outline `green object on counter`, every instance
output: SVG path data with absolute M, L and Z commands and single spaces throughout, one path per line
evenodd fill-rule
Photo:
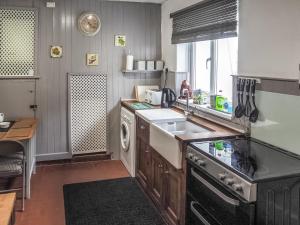
M 216 141 L 215 143 L 214 141 L 215 149 L 220 151 L 224 149 L 224 142 L 222 141 Z
M 135 110 L 139 110 L 150 109 L 154 107 L 147 103 L 133 103 L 129 105 Z
M 223 96 L 219 95 L 217 95 L 216 98 L 216 104 L 215 109 L 219 111 L 224 111 L 224 105 L 227 101 L 227 98 Z

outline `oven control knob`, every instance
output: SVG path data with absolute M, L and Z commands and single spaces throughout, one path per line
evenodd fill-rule
M 203 167 L 207 165 L 206 164 L 204 160 L 199 160 L 201 159 L 197 160 L 197 163 L 198 165 Z
M 187 156 L 189 159 L 193 159 L 194 154 L 192 153 L 188 153 Z
M 195 154 L 192 158 L 193 161 L 196 162 L 199 160 L 199 156 L 198 158 Z
M 234 184 L 234 179 L 232 178 L 227 178 L 225 181 L 226 184 L 230 186 Z
M 233 184 L 232 186 L 235 191 L 242 192 L 243 190 L 242 184 Z
M 226 173 L 222 173 L 218 174 L 220 180 L 224 181 L 226 177 Z

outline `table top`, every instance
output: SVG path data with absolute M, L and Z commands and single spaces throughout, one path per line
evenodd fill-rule
M 6 194 L 0 194 L 0 225 L 9 225 L 10 223 L 11 216 L 13 212 L 14 208 L 14 206 L 16 199 L 16 193 L 8 193 Z
M 36 131 L 37 124 L 37 120 L 33 118 L 24 118 L 20 119 L 17 119 L 12 127 L 6 132 L 0 132 L 0 140 L 12 140 L 23 141 L 28 140 L 32 138 Z

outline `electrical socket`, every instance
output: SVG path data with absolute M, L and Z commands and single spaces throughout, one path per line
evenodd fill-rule
M 47 8 L 55 8 L 55 2 L 47 2 L 46 5 Z

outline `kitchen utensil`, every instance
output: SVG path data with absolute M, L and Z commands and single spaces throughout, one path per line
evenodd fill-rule
M 146 64 L 146 69 L 149 71 L 153 71 L 155 69 L 155 65 L 154 61 L 147 61 Z
M 256 84 L 256 80 L 252 80 L 251 83 L 251 90 L 252 104 L 254 108 L 251 113 L 249 118 L 250 122 L 255 123 L 257 121 L 259 113 L 259 111 L 256 106 L 255 99 L 255 92 Z
M 10 122 L 0 122 L 0 128 L 5 129 L 9 127 L 10 126 Z
M 238 104 L 235 110 L 235 117 L 237 118 L 241 118 L 243 115 L 244 108 L 243 108 L 242 91 L 243 91 L 242 88 L 242 83 L 243 79 L 239 78 L 237 82 L 237 86 L 238 100 Z
M 137 70 L 144 71 L 146 68 L 146 62 L 144 61 L 136 61 L 135 64 L 135 69 Z
M 170 108 L 176 101 L 176 95 L 174 91 L 172 89 L 168 88 L 163 88 L 162 90 L 161 107 L 164 108 Z
M 4 120 L 4 113 L 0 113 L 0 122 L 3 122 Z
M 250 101 L 250 86 L 251 84 L 250 79 L 247 79 L 246 82 L 246 100 L 245 105 L 244 114 L 246 117 L 250 117 L 250 116 L 252 109 Z
M 158 70 L 163 70 L 164 66 L 164 62 L 162 61 L 156 61 L 155 64 L 155 69 Z

